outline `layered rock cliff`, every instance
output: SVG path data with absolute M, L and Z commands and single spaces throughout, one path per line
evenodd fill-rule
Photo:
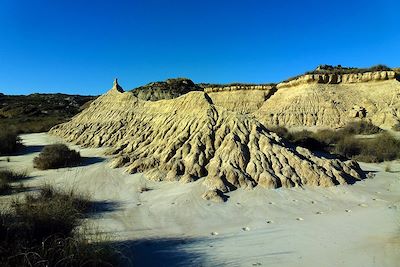
M 233 112 L 214 104 L 208 94 L 203 92 L 191 92 L 175 99 L 153 102 L 140 100 L 130 92 L 123 92 L 116 83 L 111 90 L 94 101 L 88 108 L 68 122 L 55 127 L 49 132 L 72 142 L 87 146 L 110 146 L 110 154 L 116 155 L 112 165 L 116 167 L 126 167 L 129 172 L 143 172 L 146 177 L 153 180 L 160 180 L 190 182 L 201 178 L 210 190 L 218 190 L 205 196 L 218 196 L 218 192 L 225 192 L 239 188 L 252 188 L 258 185 L 269 188 L 300 186 L 308 185 L 315 186 L 327 186 L 352 182 L 360 179 L 362 173 L 357 163 L 350 161 L 344 162 L 322 158 L 313 154 L 306 149 L 287 144 L 275 134 L 268 131 L 263 125 L 250 116 Z
M 351 121 L 362 119 L 370 121 L 376 125 L 383 127 L 391 127 L 400 122 L 400 84 L 394 71 L 382 71 L 380 72 L 371 72 L 355 74 L 346 74 L 342 75 L 332 74 L 315 74 L 305 75 L 289 82 L 278 84 L 276 93 L 263 103 L 259 110 L 255 111 L 254 116 L 267 125 L 279 125 L 288 127 L 295 126 L 319 126 L 333 128 L 341 127 Z
M 347 74 L 325 73 L 310 74 L 306 74 L 290 81 L 286 82 L 279 83 L 276 88 L 284 88 L 296 86 L 304 84 L 311 84 L 315 83 L 324 84 L 338 84 L 359 83 L 379 81 L 392 80 L 396 78 L 396 71 L 379 71 L 375 72 L 355 73 Z

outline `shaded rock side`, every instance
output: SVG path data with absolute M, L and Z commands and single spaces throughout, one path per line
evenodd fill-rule
M 224 108 L 214 105 L 208 95 L 202 92 L 191 92 L 175 99 L 150 102 L 140 100 L 128 92 L 121 92 L 114 88 L 94 101 L 91 106 L 68 122 L 52 128 L 50 133 L 64 138 L 68 141 L 87 146 L 110 146 L 110 154 L 116 155 L 112 163 L 113 167 L 125 167 L 129 173 L 143 172 L 148 179 L 160 181 L 178 181 L 186 183 L 205 177 L 204 184 L 211 190 L 230 191 L 239 188 L 252 188 L 257 185 L 268 188 L 304 186 L 329 186 L 353 182 L 361 178 L 362 173 L 357 163 L 350 161 L 344 162 L 322 158 L 312 154 L 309 150 L 285 143 L 275 134 L 270 132 L 258 121 L 246 115 L 229 111 Z M 214 198 L 211 194 L 206 197 Z
M 342 127 L 349 122 L 356 120 L 362 119 L 371 121 L 375 125 L 383 127 L 391 127 L 400 122 L 400 82 L 395 79 L 390 80 L 369 82 L 332 84 L 309 83 L 299 84 L 295 86 L 285 88 L 281 88 L 262 105 L 261 108 L 253 113 L 259 121 L 268 126 L 274 126 L 278 125 L 287 127 L 300 126 L 318 126 L 334 128 Z

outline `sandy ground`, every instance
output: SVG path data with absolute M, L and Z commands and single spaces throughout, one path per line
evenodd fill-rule
M 400 266 L 400 162 L 390 162 L 391 172 L 384 172 L 386 164 L 361 164 L 364 170 L 371 172 L 376 176 L 354 184 L 327 188 L 302 188 L 268 190 L 261 188 L 250 190 L 238 190 L 229 194 L 229 200 L 225 203 L 207 202 L 200 197 L 205 190 L 201 180 L 190 184 L 163 182 L 158 183 L 147 181 L 141 174 L 129 175 L 122 169 L 109 169 L 107 157 L 102 156 L 105 149 L 93 149 L 73 147 L 80 150 L 82 155 L 86 157 L 85 166 L 55 170 L 39 171 L 32 168 L 32 160 L 43 146 L 61 140 L 44 134 L 31 134 L 21 136 L 27 148 L 25 152 L 10 158 L 12 162 L 0 161 L 0 167 L 23 170 L 27 170 L 32 177 L 25 185 L 34 187 L 48 182 L 63 187 L 73 187 L 89 194 L 98 202 L 98 214 L 88 219 L 87 223 L 122 245 L 137 266 L 353 266 Z M 138 192 L 139 187 L 146 187 L 151 190 L 142 193 Z M 6 202 L 10 197 L 2 197 L 1 201 Z

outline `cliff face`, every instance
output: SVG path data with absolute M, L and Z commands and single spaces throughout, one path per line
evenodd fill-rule
M 291 87 L 306 84 L 311 84 L 315 83 L 324 84 L 338 84 L 359 83 L 379 81 L 391 80 L 395 79 L 396 75 L 396 71 L 380 71 L 376 72 L 357 73 L 349 74 L 307 74 L 288 82 L 284 82 L 277 85 L 277 89 Z
M 113 167 L 126 167 L 129 172 L 143 172 L 148 179 L 189 182 L 202 178 L 209 189 L 225 192 L 239 188 L 250 188 L 259 185 L 269 188 L 300 186 L 305 185 L 328 186 L 350 182 L 360 179 L 361 171 L 356 163 L 351 161 L 345 162 L 318 157 L 306 149 L 293 147 L 285 143 L 276 135 L 268 131 L 261 123 L 249 116 L 230 111 L 213 103 L 209 96 L 202 92 L 192 92 L 171 100 L 161 100 L 156 102 L 142 101 L 129 92 L 122 92 L 114 86 L 109 92 L 95 100 L 88 108 L 68 122 L 55 127 L 49 132 L 62 137 L 69 141 L 88 146 L 111 146 L 110 153 L 114 155 Z M 206 194 L 207 198 L 211 195 L 219 194 Z
M 400 122 L 400 82 L 396 80 L 396 75 L 394 71 L 383 71 L 379 72 L 369 72 L 361 74 L 347 74 L 341 75 L 329 74 L 315 74 L 305 75 L 292 81 L 283 83 L 277 85 L 277 92 L 266 101 L 263 104 L 254 114 L 260 121 L 267 125 L 296 126 L 318 126 L 334 128 L 341 127 L 351 121 L 362 119 L 369 120 L 376 125 L 384 127 L 391 127 Z
M 260 108 L 265 101 L 267 99 L 274 93 L 276 89 L 274 85 L 255 85 L 241 84 L 232 85 L 208 86 L 204 88 L 204 92 L 212 99 L 213 104 L 226 108 L 228 110 L 246 114 L 252 113 L 253 112 Z

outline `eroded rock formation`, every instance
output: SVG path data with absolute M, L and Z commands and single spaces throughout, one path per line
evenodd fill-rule
M 343 82 L 336 84 L 315 82 L 315 80 L 308 82 L 306 77 L 290 82 L 291 86 L 282 86 L 278 85 L 278 89 L 276 93 L 263 103 L 259 110 L 254 112 L 255 117 L 267 126 L 278 125 L 287 127 L 318 126 L 333 128 L 341 127 L 352 121 L 362 119 L 371 121 L 374 124 L 381 127 L 391 127 L 400 122 L 400 83 L 391 75 L 383 75 L 379 77 L 386 77 L 385 80 L 374 79 L 369 81 L 359 82 Z M 367 77 L 378 77 L 379 74 L 365 73 Z
M 112 167 L 125 167 L 130 173 L 143 172 L 148 179 L 187 182 L 204 178 L 204 183 L 211 191 L 205 194 L 205 198 L 221 198 L 219 192 L 225 192 L 241 188 L 252 188 L 258 185 L 269 188 L 301 186 L 305 185 L 318 186 L 328 186 L 356 181 L 361 178 L 362 173 L 357 163 L 350 161 L 344 162 L 318 157 L 306 149 L 292 146 L 286 143 L 274 133 L 270 132 L 260 123 L 251 116 L 230 111 L 213 103 L 208 94 L 203 92 L 191 92 L 174 99 L 154 102 L 140 100 L 130 92 L 122 92 L 116 83 L 111 90 L 94 101 L 88 108 L 68 122 L 55 127 L 49 132 L 72 142 L 87 146 L 110 146 L 110 154 L 116 155 Z

